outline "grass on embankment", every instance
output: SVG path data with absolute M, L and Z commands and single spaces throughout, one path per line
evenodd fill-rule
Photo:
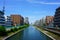
M 4 36 L 0 36 L 0 40 L 4 40 L 3 39 L 12 35 L 22 30 L 23 30 L 23 29 L 28 27 L 28 25 L 23 25 L 25 26 L 21 26 L 18 28 L 14 27 L 16 28 L 11 28 L 11 30 L 5 32 L 7 32 L 7 35 L 5 35 L 1 34 Z
M 45 30 L 41 27 L 36 27 L 38 30 L 50 36 L 56 40 L 60 40 L 60 35 L 55 34 L 51 32 Z

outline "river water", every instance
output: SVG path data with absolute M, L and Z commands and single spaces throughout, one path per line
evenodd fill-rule
M 38 30 L 34 27 L 33 26 L 29 26 L 29 27 L 21 31 L 15 35 L 14 35 L 7 39 L 5 40 L 53 40 Z

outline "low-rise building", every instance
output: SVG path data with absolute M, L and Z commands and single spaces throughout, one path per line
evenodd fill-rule
M 12 26 L 12 21 L 10 16 L 7 16 L 6 21 L 6 26 Z

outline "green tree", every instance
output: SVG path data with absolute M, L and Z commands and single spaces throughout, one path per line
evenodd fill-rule
M 4 36 L 8 34 L 7 33 L 6 30 L 4 26 L 0 26 L 0 36 Z

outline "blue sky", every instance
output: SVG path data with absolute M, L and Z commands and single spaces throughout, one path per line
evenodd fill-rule
M 19 14 L 23 16 L 24 17 L 29 17 L 29 19 L 30 23 L 36 21 L 34 20 L 38 20 L 46 16 L 53 16 L 55 13 L 55 9 L 59 7 L 60 5 L 60 0 L 6 0 L 5 3 L 5 15 L 7 16 L 8 15 L 15 14 Z M 0 0 L 0 10 L 2 10 L 3 2 L 5 0 Z

